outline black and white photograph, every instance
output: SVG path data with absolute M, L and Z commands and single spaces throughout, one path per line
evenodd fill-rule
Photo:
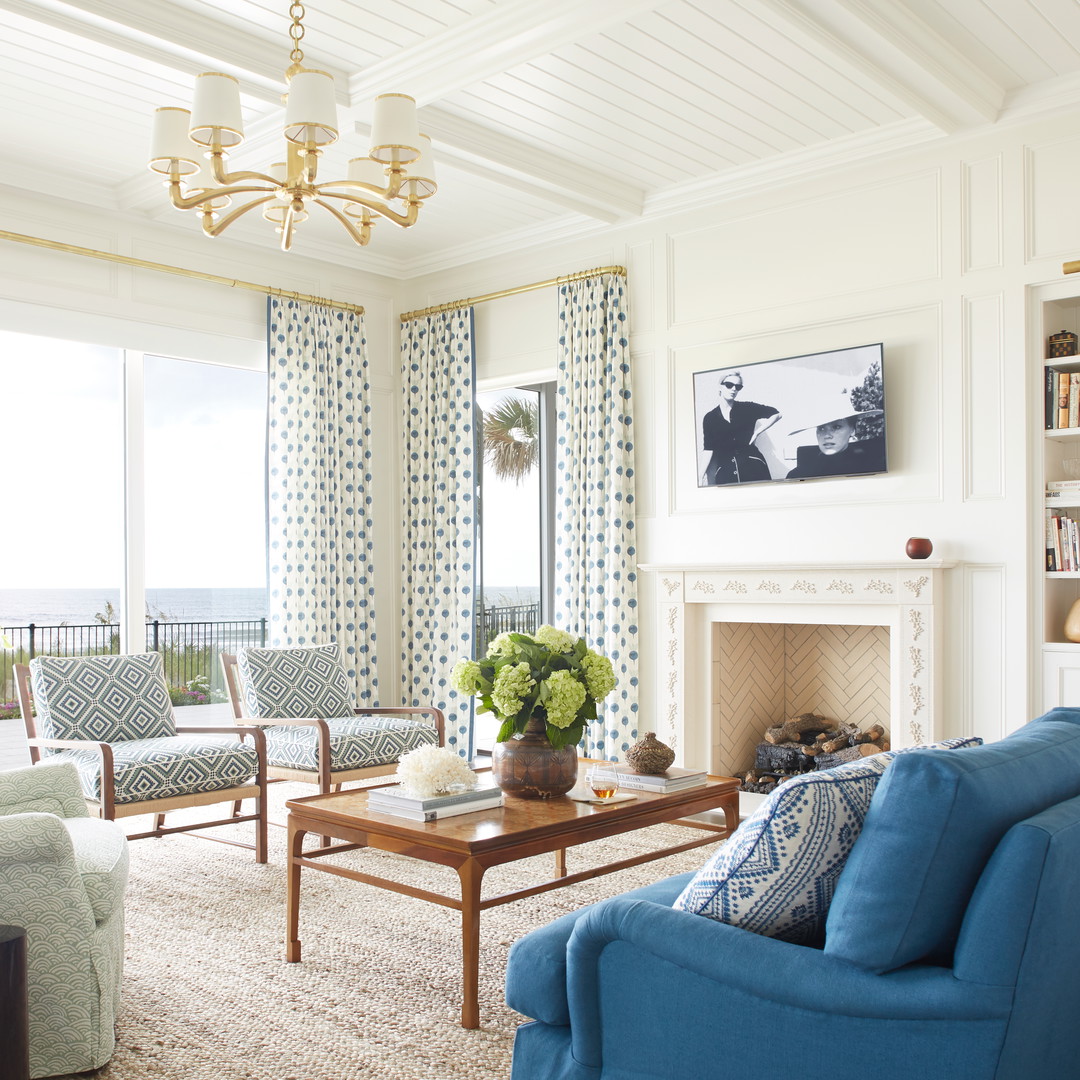
M 867 475 L 887 472 L 883 345 L 879 343 L 694 372 L 694 395 L 697 477 L 698 487 Z

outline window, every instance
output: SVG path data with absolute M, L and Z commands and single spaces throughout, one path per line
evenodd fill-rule
M 223 703 L 219 653 L 265 640 L 266 592 L 265 519 L 265 370 L 192 361 L 0 332 L 0 393 L 6 405 L 7 453 L 20 464 L 7 470 L 9 505 L 24 527 L 8 529 L 0 594 L 0 694 L 4 703 L 14 697 L 10 667 L 35 655 L 154 650 L 162 652 L 175 705 Z M 231 716 L 227 706 L 218 705 L 220 718 Z
M 550 452 L 547 444 L 552 427 L 548 414 L 553 402 L 553 384 L 487 390 L 477 394 L 483 452 L 480 473 L 480 595 L 475 648 L 481 656 L 492 638 L 503 632 L 533 632 L 551 605 L 546 598 L 551 587 L 548 531 L 550 527 Z M 477 714 L 474 743 L 480 750 L 490 749 L 497 733 L 497 725 L 489 714 Z

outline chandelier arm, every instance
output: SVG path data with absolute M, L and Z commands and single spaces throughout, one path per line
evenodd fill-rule
M 336 208 L 317 196 L 313 201 L 321 206 L 331 214 L 345 229 L 353 241 L 359 246 L 366 246 L 370 240 L 371 222 L 365 220 L 359 230 L 355 226 L 348 217 Z
M 376 197 L 382 200 L 390 200 L 396 198 L 402 183 L 392 183 L 385 188 L 381 188 L 360 181 L 350 180 L 341 180 L 339 181 L 329 181 L 316 186 L 315 190 L 320 194 L 334 196 L 336 192 L 323 190 L 327 188 L 341 188 L 354 189 Z
M 409 200 L 407 213 L 403 214 L 380 202 L 342 192 L 326 191 L 319 189 L 319 196 L 330 197 L 363 207 L 403 228 L 407 228 L 417 222 L 420 206 L 419 201 Z M 323 205 L 328 209 L 333 209 L 317 199 Z
M 253 209 L 276 198 L 276 194 L 270 194 L 250 202 L 233 210 L 225 216 L 214 222 L 211 214 L 207 211 L 203 211 L 203 232 L 210 237 L 216 237 L 241 216 Z M 237 189 L 241 190 L 263 190 L 261 189 Z
M 255 180 L 278 187 L 279 183 L 275 178 L 267 174 L 251 171 L 244 171 L 233 173 L 227 172 L 225 168 L 227 156 L 220 147 L 214 147 L 208 156 L 210 161 L 212 175 L 215 182 L 223 186 L 227 186 L 249 180 Z
M 169 184 L 171 202 L 174 207 L 181 210 L 199 209 L 207 202 L 235 194 L 251 192 L 262 193 L 266 192 L 266 188 L 262 187 L 241 186 L 207 189 L 198 189 L 203 193 L 198 195 L 184 196 L 181 192 L 180 182 L 172 179 Z M 277 197 L 277 186 L 275 185 L 274 191 L 265 200 Z

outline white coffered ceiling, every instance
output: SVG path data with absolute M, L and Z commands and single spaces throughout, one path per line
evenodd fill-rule
M 437 155 L 440 190 L 408 232 L 381 222 L 368 249 L 357 249 L 318 211 L 298 229 L 294 251 L 402 277 L 453 266 L 484 255 L 527 247 L 775 183 L 1046 108 L 1080 107 L 1080 0 L 310 0 L 306 7 L 305 63 L 335 74 L 343 139 L 325 155 L 321 176 L 343 175 L 348 158 L 364 154 L 372 97 L 399 90 L 415 95 Z M 152 113 L 160 104 L 189 105 L 195 74 L 205 70 L 227 71 L 241 80 L 248 140 L 235 158 L 238 167 L 262 169 L 280 157 L 278 128 L 288 50 L 288 0 L 1 0 L 0 93 L 5 101 L 0 183 L 198 232 L 198 220 L 170 209 L 159 181 L 145 168 Z M 277 243 L 272 228 L 254 215 L 230 227 L 228 237 L 259 247 Z

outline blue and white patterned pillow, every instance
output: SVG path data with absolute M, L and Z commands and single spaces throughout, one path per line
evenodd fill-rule
M 247 716 L 258 719 L 295 718 L 331 719 L 354 715 L 354 692 L 342 663 L 338 643 L 320 646 L 279 648 L 248 647 L 238 650 L 237 664 Z
M 945 740 L 930 747 L 915 746 L 877 754 L 857 761 L 790 779 L 779 785 L 691 880 L 672 906 L 766 936 L 802 944 L 819 944 L 824 940 L 826 920 L 836 881 L 857 838 L 879 779 L 895 755 L 925 749 L 950 749 L 981 745 L 982 739 L 974 737 Z
M 859 833 L 874 790 L 892 756 L 883 754 L 784 781 L 697 873 L 672 906 L 763 935 L 803 944 L 814 944 L 823 940 L 826 917 L 836 880 Z
M 81 739 L 105 742 L 171 737 L 177 735 L 161 654 L 154 652 L 144 654 L 65 657 L 37 657 L 30 662 L 31 684 L 42 736 L 51 739 Z

